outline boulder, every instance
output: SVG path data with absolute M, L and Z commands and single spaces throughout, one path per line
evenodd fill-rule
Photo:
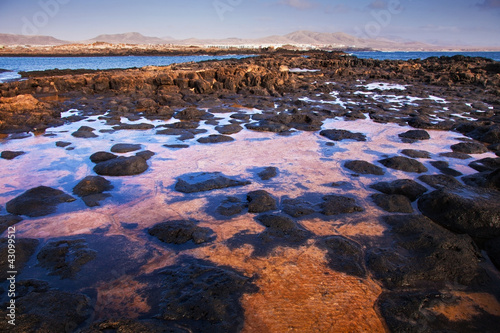
M 94 138 L 98 137 L 97 135 L 92 132 L 96 129 L 86 126 L 81 126 L 77 131 L 72 133 L 72 136 L 79 138 Z
M 394 194 L 404 195 L 413 202 L 419 197 L 426 192 L 427 192 L 427 188 L 420 184 L 412 180 L 408 179 L 404 179 L 391 182 L 382 182 L 370 185 L 370 187 L 385 194 L 391 195 Z
M 2 158 L 8 160 L 12 160 L 19 156 L 23 155 L 26 153 L 22 151 L 4 151 L 0 154 L 0 158 Z
M 117 155 L 107 152 L 96 152 L 90 156 L 90 160 L 94 163 L 98 163 L 110 160 L 118 157 Z
M 406 196 L 397 194 L 373 194 L 371 197 L 375 204 L 384 210 L 388 212 L 399 213 L 412 213 L 413 209 L 410 200 Z
M 365 161 L 360 160 L 357 160 L 353 161 L 349 161 L 344 164 L 344 167 L 359 174 L 368 175 L 384 175 L 385 173 L 383 169 L 377 166 Z
M 124 176 L 137 175 L 142 173 L 146 171 L 149 167 L 145 159 L 141 157 L 135 156 L 129 157 L 119 157 L 115 158 L 99 163 L 94 167 L 94 171 L 99 175 L 108 176 Z
M 428 170 L 423 164 L 416 160 L 405 157 L 399 156 L 389 158 L 378 161 L 380 163 L 388 168 L 404 171 L 406 172 L 421 173 L 427 172 Z
M 449 167 L 449 163 L 445 161 L 431 161 L 430 164 L 436 168 L 444 174 L 447 175 L 455 177 L 461 176 L 463 174 L 462 173 L 456 170 Z
M 209 228 L 203 228 L 198 226 L 195 222 L 188 220 L 176 220 L 172 221 L 168 221 L 157 224 L 148 230 L 149 234 L 157 238 L 164 243 L 180 245 L 191 241 L 195 244 L 201 244 L 213 240 L 213 231 Z
M 237 124 L 228 124 L 230 125 L 216 126 L 215 129 L 217 131 L 223 135 L 228 135 L 238 133 L 243 130 L 243 129 L 244 128 Z
M 274 167 L 265 167 L 264 169 L 257 174 L 258 175 L 260 179 L 264 181 L 269 180 L 277 176 L 279 171 L 278 168 Z
M 488 150 L 486 146 L 480 143 L 474 142 L 463 142 L 450 146 L 454 153 L 455 152 L 467 154 L 480 154 L 488 152 Z
M 111 151 L 113 153 L 126 153 L 135 151 L 140 150 L 142 146 L 139 144 L 132 144 L 120 143 L 112 146 Z
M 45 216 L 54 213 L 58 204 L 75 201 L 76 199 L 60 190 L 59 190 L 44 186 L 38 186 L 40 187 L 33 188 L 25 192 L 19 196 L 6 203 L 6 208 L 9 213 L 17 215 L 25 215 L 31 217 L 36 217 Z
M 198 139 L 197 141 L 204 144 L 210 144 L 219 143 L 230 142 L 234 141 L 234 138 L 230 137 L 231 136 L 219 135 L 210 135 L 207 137 L 203 137 Z
M 355 213 L 356 212 L 362 212 L 364 209 L 356 204 L 356 200 L 352 198 L 338 195 L 328 195 L 322 198 L 324 201 L 321 205 L 322 210 L 322 214 L 329 216 L 334 215 Z
M 401 153 L 409 157 L 414 158 L 419 158 L 428 159 L 432 156 L 431 155 L 429 152 L 421 150 L 405 149 L 401 151 Z
M 476 238 L 492 238 L 500 236 L 500 192 L 491 190 L 483 189 L 467 186 L 459 186 L 452 188 L 442 188 L 425 195 L 420 198 L 418 202 L 418 206 L 421 212 L 438 224 L 448 229 L 458 233 L 464 233 Z
M 269 211 L 276 210 L 277 206 L 276 200 L 272 196 L 272 195 L 267 192 L 263 190 L 259 190 L 257 191 L 253 191 L 247 194 L 248 205 L 248 209 L 249 213 L 261 213 Z
M 366 141 L 366 137 L 364 134 L 360 133 L 355 133 L 345 130 L 330 129 L 328 130 L 324 130 L 320 132 L 320 135 L 325 137 L 333 141 L 352 140 L 359 141 L 363 142 Z
M 187 193 L 191 193 L 208 191 L 216 189 L 222 189 L 230 187 L 242 186 L 250 184 L 252 182 L 234 179 L 226 176 L 219 172 L 200 172 L 196 173 L 186 174 L 178 178 L 175 186 L 175 190 L 179 192 Z
M 452 176 L 439 174 L 440 175 L 423 175 L 417 178 L 421 181 L 436 189 L 443 188 L 450 188 L 460 186 L 462 186 L 462 183 Z
M 404 142 L 413 142 L 421 140 L 429 140 L 430 136 L 428 132 L 424 130 L 411 130 L 404 133 L 399 134 L 398 136 L 403 139 Z

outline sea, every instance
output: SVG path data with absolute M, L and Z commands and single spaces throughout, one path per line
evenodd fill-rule
M 116 56 L 94 57 L 0 57 L 0 83 L 22 78 L 19 72 L 40 71 L 58 69 L 86 69 L 97 70 L 116 69 L 139 68 L 147 66 L 166 66 L 176 64 L 194 62 L 199 62 L 212 60 L 237 59 L 249 57 L 249 55 L 225 55 L 219 56 L 198 55 L 194 56 Z
M 175 64 L 193 62 L 198 62 L 212 60 L 220 60 L 234 58 L 238 59 L 249 57 L 249 55 L 227 55 L 219 56 L 198 55 L 194 56 L 123 56 L 101 57 L 0 57 L 0 83 L 21 79 L 19 72 L 39 71 L 57 69 L 91 69 L 95 70 L 116 69 L 138 68 L 146 66 L 165 66 Z M 425 59 L 431 57 L 435 57 L 461 55 L 475 57 L 482 57 L 500 61 L 500 52 L 352 52 L 351 54 L 359 58 L 383 60 L 396 60 Z

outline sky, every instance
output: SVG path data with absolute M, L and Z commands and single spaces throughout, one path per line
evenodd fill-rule
M 0 0 L 0 33 L 49 35 L 63 40 L 76 41 L 91 39 L 100 34 L 112 34 L 130 32 L 139 32 L 146 36 L 163 37 L 172 37 L 176 39 L 194 38 L 255 38 L 273 35 L 282 35 L 299 30 L 307 30 L 319 32 L 343 32 L 363 38 L 399 38 L 443 45 L 484 46 L 500 46 L 500 0 L 342 0 L 338 1 L 314 0 L 185 0 L 181 1 L 159 0 Z

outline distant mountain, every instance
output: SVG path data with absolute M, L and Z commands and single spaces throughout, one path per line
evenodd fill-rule
M 85 43 L 104 42 L 112 44 L 172 44 L 182 46 L 238 46 L 243 45 L 256 47 L 274 45 L 278 46 L 283 45 L 308 45 L 325 48 L 346 49 L 370 49 L 384 51 L 404 51 L 473 50 L 498 50 L 498 48 L 484 48 L 468 46 L 457 46 L 428 44 L 406 40 L 395 36 L 383 37 L 374 39 L 362 38 L 339 32 L 335 33 L 323 33 L 308 31 L 296 31 L 283 36 L 276 35 L 255 39 L 230 38 L 222 39 L 200 39 L 192 38 L 181 40 L 177 40 L 171 37 L 166 37 L 162 38 L 145 36 L 139 33 L 135 32 L 120 34 L 107 34 L 101 35 L 83 42 Z M 0 34 L 0 45 L 60 45 L 72 43 L 47 36 L 30 36 L 6 34 Z
M 88 42 L 105 42 L 113 44 L 165 44 L 166 40 L 160 38 L 154 37 L 148 37 L 136 32 L 128 32 L 130 33 L 116 34 L 103 34 L 96 37 L 87 41 Z
M 70 42 L 57 39 L 53 37 L 48 36 L 28 35 L 4 34 L 0 33 L 0 45 L 62 45 L 67 44 Z

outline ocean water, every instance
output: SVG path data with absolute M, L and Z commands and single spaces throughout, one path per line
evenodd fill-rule
M 378 51 L 372 52 L 362 51 L 364 52 L 351 52 L 351 54 L 359 58 L 367 59 L 388 60 L 398 60 L 421 59 L 426 59 L 430 57 L 438 57 L 445 56 L 449 57 L 457 55 L 462 55 L 472 57 L 482 57 L 490 59 L 497 61 L 500 61 L 500 52 L 382 52 Z
M 98 69 L 102 70 L 109 69 L 122 69 L 149 66 L 166 66 L 177 63 L 198 62 L 212 60 L 221 60 L 235 58 L 239 59 L 248 57 L 248 55 L 228 55 L 218 56 L 199 55 L 195 56 L 128 56 L 106 57 L 0 57 L 0 83 L 5 81 L 18 79 L 21 77 L 18 73 L 22 71 L 39 71 L 55 69 Z M 8 71 L 1 72 L 2 69 Z

